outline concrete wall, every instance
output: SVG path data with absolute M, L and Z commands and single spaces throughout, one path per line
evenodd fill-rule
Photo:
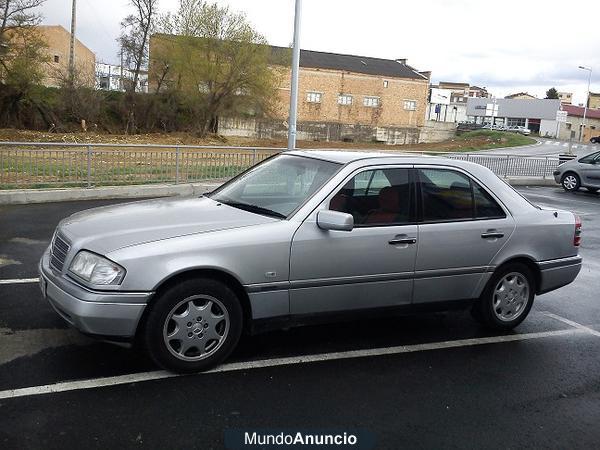
M 454 138 L 456 128 L 455 123 L 428 121 L 421 127 L 374 127 L 366 125 L 343 124 L 328 122 L 298 122 L 298 139 L 310 141 L 340 141 L 363 142 L 379 142 L 391 145 L 414 144 L 421 142 L 438 142 Z M 253 118 L 222 118 L 219 122 L 219 134 L 226 136 L 240 136 L 261 139 L 286 139 L 288 130 L 284 121 L 272 120 L 260 120 Z
M 440 142 L 451 139 L 456 135 L 456 123 L 447 122 L 427 121 L 421 129 L 420 138 L 419 142 L 426 143 Z
M 556 120 L 541 119 L 540 123 L 540 127 L 539 136 L 542 137 L 547 137 L 552 138 L 556 137 L 557 129 L 557 124 Z

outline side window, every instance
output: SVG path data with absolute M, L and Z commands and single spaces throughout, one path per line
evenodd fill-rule
M 471 182 L 473 188 L 475 207 L 475 217 L 479 219 L 488 218 L 504 218 L 506 215 L 500 206 L 491 196 L 491 195 L 475 182 Z
M 423 203 L 423 218 L 425 222 L 502 218 L 506 217 L 504 211 L 489 193 L 478 184 L 466 176 L 456 171 L 445 169 L 420 169 L 419 174 L 420 184 Z
M 600 159 L 600 152 L 596 152 L 598 153 L 591 154 L 579 159 L 579 163 L 590 164 L 598 164 L 598 163 Z
M 470 179 L 462 174 L 451 170 L 439 169 L 419 169 L 419 175 L 421 191 L 423 203 L 423 218 L 424 222 L 461 220 L 473 218 L 474 205 Z
M 409 169 L 380 169 L 378 170 L 370 170 L 359 173 L 346 183 L 330 201 L 329 209 L 348 213 L 354 216 L 355 226 L 381 226 L 405 224 L 411 222 L 411 193 L 409 177 Z

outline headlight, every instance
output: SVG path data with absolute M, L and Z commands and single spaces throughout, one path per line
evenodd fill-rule
M 71 272 L 89 283 L 95 285 L 118 285 L 123 280 L 125 273 L 125 269 L 113 262 L 99 255 L 86 251 L 80 251 L 75 257 L 72 262 L 69 269 Z

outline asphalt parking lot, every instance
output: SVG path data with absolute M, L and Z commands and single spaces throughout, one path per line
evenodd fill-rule
M 89 340 L 68 327 L 41 298 L 37 283 L 37 262 L 59 220 L 72 212 L 118 201 L 94 201 L 0 207 L 0 448 L 222 448 L 226 429 L 365 430 L 375 436 L 377 448 L 595 448 L 600 441 L 600 253 L 600 196 L 584 192 L 568 194 L 557 188 L 520 188 L 532 202 L 573 211 L 581 216 L 584 229 L 582 249 L 584 267 L 575 284 L 537 298 L 529 318 L 511 334 L 490 333 L 477 325 L 466 311 L 306 327 L 245 338 L 228 363 L 211 373 L 180 377 L 158 371 L 148 360 L 128 349 Z

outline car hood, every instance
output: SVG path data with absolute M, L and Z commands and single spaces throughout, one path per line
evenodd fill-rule
M 60 233 L 68 239 L 73 249 L 86 249 L 103 254 L 125 247 L 180 236 L 249 226 L 276 221 L 276 219 L 248 212 L 222 204 L 205 197 L 199 198 L 175 199 L 160 199 L 96 208 L 77 213 L 63 220 L 59 226 Z

